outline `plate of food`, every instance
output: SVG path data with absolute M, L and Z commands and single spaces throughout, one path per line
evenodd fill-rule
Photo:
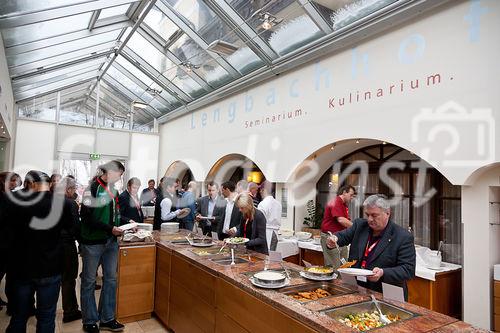
M 249 240 L 248 238 L 238 237 L 234 237 L 230 238 L 226 238 L 225 241 L 226 243 L 235 245 L 244 244 L 248 242 Z
M 177 215 L 177 218 L 181 219 L 186 217 L 190 214 L 191 210 L 190 208 L 186 207 L 187 208 L 182 208 L 179 213 L 179 215 Z
M 339 267 L 338 272 L 348 275 L 357 276 L 370 276 L 374 274 L 373 271 L 367 269 L 355 268 L 340 268 Z
M 352 260 L 354 261 L 349 261 L 341 265 L 339 268 L 351 268 L 352 266 L 356 264 L 357 260 Z
M 195 217 L 201 220 L 215 220 L 215 217 L 212 216 L 210 217 L 203 216 L 199 215 L 200 216 Z

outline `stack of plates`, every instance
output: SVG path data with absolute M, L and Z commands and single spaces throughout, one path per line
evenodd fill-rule
M 153 230 L 153 225 L 148 223 L 137 223 L 137 227 L 138 229 L 152 232 Z
M 167 222 L 161 224 L 161 232 L 166 232 L 164 233 L 170 234 L 177 233 L 179 230 L 179 223 L 177 222 Z
M 145 218 L 154 216 L 154 211 L 155 207 L 153 206 L 141 206 L 142 211 Z

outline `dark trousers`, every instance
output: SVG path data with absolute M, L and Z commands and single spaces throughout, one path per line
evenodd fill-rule
M 60 274 L 52 277 L 28 279 L 12 279 L 9 303 L 12 315 L 9 325 L 6 331 L 8 333 L 25 333 L 28 319 L 32 308 L 34 295 L 36 294 L 37 303 L 36 316 L 37 322 L 36 333 L 51 333 L 55 332 L 55 321 L 57 301 L 58 301 L 61 279 Z
M 61 284 L 63 315 L 65 316 L 69 316 L 73 315 L 79 311 L 76 293 L 76 281 L 78 274 L 78 265 L 79 267 L 77 250 L 75 242 L 67 241 L 63 242 L 64 258 L 64 265 Z

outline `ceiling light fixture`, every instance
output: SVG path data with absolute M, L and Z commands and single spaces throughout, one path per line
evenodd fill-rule
M 143 102 L 138 101 L 134 101 L 133 103 L 132 101 L 132 106 L 136 108 L 144 109 L 144 108 L 148 107 L 148 104 L 147 104 Z
M 180 64 L 186 68 L 186 72 L 191 73 L 193 69 L 199 69 L 200 67 L 199 65 L 195 65 L 188 61 L 184 62 L 183 62 Z
M 382 144 L 385 145 L 387 144 L 386 141 L 383 141 Z
M 220 40 L 215 40 L 207 47 L 207 51 L 210 51 L 209 50 L 221 55 L 230 55 L 234 53 L 234 52 L 238 50 L 238 48 L 236 45 Z
M 359 144 L 360 142 L 360 140 L 358 138 L 356 141 L 356 144 Z
M 334 150 L 334 149 L 336 145 L 336 143 L 333 143 L 330 149 L 333 150 Z
M 280 23 L 283 19 L 278 20 L 276 17 L 268 12 L 262 12 L 258 14 L 259 16 L 259 20 L 262 21 L 261 27 L 266 30 L 270 30 L 271 29 L 276 25 Z
M 153 87 L 149 87 L 145 90 L 148 92 L 152 95 L 154 96 L 159 95 L 162 93 L 162 90 L 151 88 Z

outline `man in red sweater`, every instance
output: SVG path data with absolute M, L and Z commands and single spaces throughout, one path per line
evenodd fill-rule
M 325 209 L 324 215 L 321 227 L 321 244 L 323 249 L 324 261 L 325 265 L 333 266 L 335 270 L 341 265 L 339 254 L 339 251 L 335 248 L 331 249 L 327 247 L 326 243 L 329 236 L 328 232 L 334 233 L 349 228 L 352 224 L 349 215 L 348 208 L 348 204 L 356 194 L 354 187 L 350 185 L 344 185 L 339 188 L 336 196 L 329 201 Z M 340 247 L 340 256 L 346 260 L 348 257 L 348 247 Z

